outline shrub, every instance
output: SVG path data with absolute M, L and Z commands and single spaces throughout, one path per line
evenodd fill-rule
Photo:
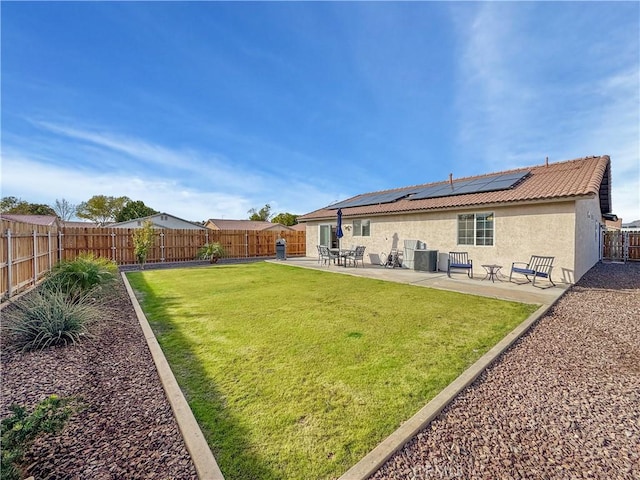
M 80 254 L 75 260 L 59 262 L 53 269 L 45 282 L 45 288 L 58 288 L 65 292 L 71 297 L 78 298 L 90 290 L 115 280 L 118 269 L 116 264 L 112 261 L 108 259 L 96 257 L 92 253 Z
M 211 263 L 216 263 L 220 257 L 224 256 L 225 252 L 224 247 L 218 242 L 214 242 L 212 243 L 208 243 L 201 247 L 198 253 L 198 258 L 210 260 Z
M 147 220 L 143 224 L 142 228 L 136 229 L 133 234 L 134 253 L 137 260 L 143 269 L 147 258 L 149 251 L 153 244 L 154 238 L 154 229 L 151 221 Z
M 26 408 L 16 405 L 9 406 L 12 415 L 2 420 L 0 424 L 2 449 L 0 471 L 2 480 L 16 480 L 21 478 L 19 467 L 25 452 L 38 435 L 42 433 L 55 433 L 62 429 L 66 421 L 72 413 L 72 409 L 69 405 L 71 398 L 61 398 L 56 395 L 52 395 L 39 403 L 31 414 L 27 414 Z
M 99 316 L 93 300 L 87 297 L 92 291 L 78 297 L 69 295 L 65 290 L 58 285 L 49 285 L 20 298 L 3 311 L 3 328 L 7 330 L 11 339 L 15 345 L 23 350 L 32 350 L 41 349 L 56 345 L 74 344 L 84 336 L 88 336 L 87 323 Z

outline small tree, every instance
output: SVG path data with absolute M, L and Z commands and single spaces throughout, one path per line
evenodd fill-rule
M 77 206 L 71 203 L 64 198 L 60 200 L 56 199 L 54 204 L 53 209 L 58 216 L 62 222 L 66 222 L 72 219 L 76 212 Z
M 150 249 L 153 243 L 154 230 L 151 221 L 146 220 L 141 228 L 135 230 L 133 234 L 134 252 L 136 258 L 142 269 L 143 269 Z
M 269 221 L 272 215 L 271 212 L 271 205 L 267 204 L 258 211 L 254 207 L 247 212 L 250 214 L 249 220 L 256 221 Z
M 272 218 L 271 221 L 273 223 L 278 223 L 287 226 L 292 226 L 297 224 L 298 215 L 293 214 L 285 212 L 286 213 L 280 213 Z
M 123 222 L 129 220 L 150 216 L 155 214 L 159 212 L 150 207 L 146 206 L 142 200 L 138 200 L 136 201 L 129 201 L 116 213 L 115 218 L 115 222 Z

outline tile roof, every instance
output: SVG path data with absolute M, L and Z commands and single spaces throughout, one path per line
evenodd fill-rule
M 343 216 L 351 216 L 374 215 L 463 208 L 490 204 L 529 203 L 550 200 L 567 200 L 599 194 L 602 213 L 611 212 L 611 186 L 610 159 L 607 155 L 587 157 L 578 159 L 504 171 L 471 177 L 457 178 L 453 181 L 480 179 L 498 174 L 531 172 L 529 175 L 510 189 L 496 191 L 454 195 L 416 200 L 411 200 L 409 196 L 394 202 L 363 206 L 342 207 Z M 337 210 L 330 205 L 299 217 L 300 221 L 334 218 Z M 448 184 L 448 181 L 438 182 L 358 195 L 349 200 L 373 193 L 380 194 Z
M 163 216 L 170 217 L 174 219 L 187 224 L 194 225 L 199 228 L 204 229 L 205 227 L 199 223 L 190 221 L 164 212 L 159 212 L 148 216 L 131 219 L 125 221 L 108 224 L 104 226 L 117 228 L 129 224 L 133 222 L 143 222 L 147 220 L 150 220 L 155 228 L 167 228 L 167 226 L 156 222 L 158 218 Z M 167 219 L 160 218 L 160 221 L 163 221 Z
M 96 228 L 101 226 L 96 222 L 84 221 L 66 221 L 61 223 L 64 227 L 83 228 Z
M 207 223 L 211 222 L 221 230 L 255 230 L 259 231 L 263 230 L 272 229 L 279 226 L 282 230 L 290 230 L 291 228 L 283 225 L 266 221 L 241 220 L 223 219 L 209 219 Z
M 4 213 L 0 215 L 2 219 L 36 225 L 40 225 L 47 226 L 57 225 L 57 217 L 52 215 L 33 215 L 11 214 L 4 214 Z

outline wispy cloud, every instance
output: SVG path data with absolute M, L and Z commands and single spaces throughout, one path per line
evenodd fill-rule
M 616 42 L 590 41 L 588 50 L 581 36 L 594 35 L 589 25 L 580 23 L 579 15 L 571 18 L 573 6 L 568 5 L 561 21 L 542 26 L 532 35 L 528 14 L 530 8 L 545 9 L 544 2 L 524 8 L 520 4 L 490 2 L 479 4 L 473 12 L 452 10 L 457 23 L 462 53 L 458 67 L 459 73 L 457 109 L 459 121 L 459 146 L 462 158 L 479 163 L 478 169 L 492 171 L 499 169 L 542 163 L 546 156 L 555 161 L 591 155 L 610 154 L 612 159 L 613 191 L 613 209 L 627 221 L 640 217 L 640 104 L 639 26 L 626 30 L 626 36 L 619 34 Z M 554 50 L 544 50 L 553 42 Z M 599 17 L 591 15 L 589 22 Z
M 246 218 L 249 208 L 260 208 L 268 202 L 275 213 L 286 212 L 302 214 L 329 203 L 336 194 L 303 182 L 286 179 L 274 172 L 257 171 L 251 172 L 234 165 L 232 161 L 223 156 L 206 152 L 178 150 L 129 136 L 123 136 L 104 129 L 85 129 L 44 121 L 33 123 L 51 135 L 47 141 L 39 140 L 32 150 L 30 140 L 13 134 L 3 142 L 2 186 L 3 196 L 14 195 L 33 202 L 51 204 L 57 198 L 65 198 L 76 204 L 98 194 L 118 196 L 124 195 L 136 200 L 142 200 L 151 207 L 191 220 L 201 220 L 215 217 Z M 91 150 L 99 162 L 82 159 Z M 49 148 L 44 150 L 39 146 L 48 142 Z M 75 156 L 75 161 L 70 161 L 69 155 Z M 56 161 L 61 157 L 65 158 L 64 162 Z

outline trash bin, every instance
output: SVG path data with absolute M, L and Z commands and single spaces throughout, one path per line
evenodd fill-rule
M 280 238 L 276 240 L 276 260 L 286 260 L 286 243 L 285 239 L 281 238 Z
M 435 272 L 437 271 L 438 254 L 438 250 L 416 250 L 414 253 L 414 270 L 422 271 Z

